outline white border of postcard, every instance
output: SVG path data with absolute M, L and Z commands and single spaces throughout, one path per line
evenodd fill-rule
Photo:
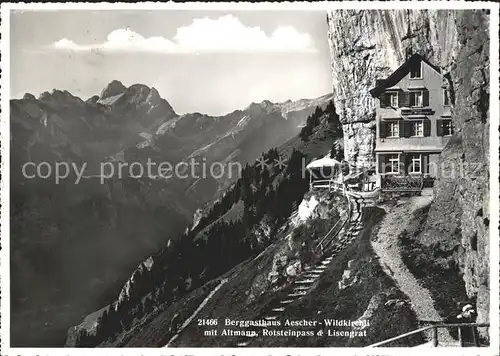
M 422 354 L 422 349 L 416 348 L 238 348 L 172 348 L 167 350 L 160 348 L 97 348 L 93 349 L 79 348 L 10 348 L 10 316 L 9 217 L 9 139 L 9 94 L 10 72 L 9 61 L 10 11 L 15 10 L 186 10 L 194 9 L 201 10 L 293 10 L 300 11 L 346 9 L 490 9 L 490 89 L 490 198 L 490 227 L 499 227 L 499 206 L 498 202 L 499 190 L 499 163 L 498 159 L 499 145 L 498 127 L 499 123 L 499 93 L 498 82 L 499 44 L 498 40 L 499 12 L 498 4 L 490 2 L 437 1 L 433 2 L 375 2 L 353 1 L 352 2 L 242 3 L 105 3 L 1 3 L 1 75 L 1 139 L 2 174 L 1 189 L 1 253 L 0 257 L 1 305 L 1 354 L 10 356 L 17 355 L 88 355 L 92 353 L 98 355 L 253 355 L 328 355 L 334 353 L 339 356 L 346 355 L 375 355 Z M 490 328 L 491 346 L 487 348 L 431 348 L 424 350 L 427 355 L 499 355 L 499 311 L 499 234 L 497 228 L 490 228 Z

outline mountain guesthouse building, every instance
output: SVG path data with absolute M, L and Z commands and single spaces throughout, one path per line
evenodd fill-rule
M 453 132 L 450 109 L 451 99 L 447 83 L 443 77 L 440 69 L 416 53 L 411 57 L 388 77 L 376 81 L 376 87 L 370 91 L 372 96 L 379 99 L 376 111 L 376 145 L 375 150 L 377 185 L 384 191 L 410 190 L 419 191 L 427 184 L 431 184 L 438 173 L 438 162 L 439 156 Z

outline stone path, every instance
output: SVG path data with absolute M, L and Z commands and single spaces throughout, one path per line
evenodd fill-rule
M 402 259 L 398 240 L 401 233 L 407 227 L 414 212 L 419 209 L 429 204 L 432 200 L 432 196 L 411 197 L 408 201 L 391 208 L 383 219 L 379 230 L 376 239 L 372 239 L 371 243 L 375 252 L 379 257 L 381 265 L 386 274 L 392 278 L 396 283 L 401 291 L 407 295 L 411 301 L 413 309 L 419 320 L 423 320 L 442 321 L 441 317 L 435 308 L 431 294 L 427 289 L 420 285 L 415 277 L 407 268 Z M 454 342 L 447 329 L 442 328 L 438 330 L 438 339 L 440 344 L 448 344 Z
M 344 249 L 356 239 L 361 229 L 363 198 L 350 196 L 352 207 L 352 211 L 348 222 L 349 226 L 346 233 L 338 235 L 339 238 L 335 240 L 335 245 L 328 256 L 311 266 L 306 266 L 303 271 L 293 283 L 294 287 L 292 291 L 282 298 L 278 298 L 269 303 L 268 307 L 257 320 L 276 320 L 286 309 L 290 305 L 302 298 L 309 293 L 338 253 Z M 242 347 L 248 346 L 253 340 L 259 336 L 260 327 L 251 327 L 246 330 L 254 331 L 253 336 L 247 336 L 239 338 L 237 342 L 237 346 Z

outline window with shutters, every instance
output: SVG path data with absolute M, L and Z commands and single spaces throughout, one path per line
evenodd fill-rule
M 453 133 L 452 120 L 450 119 L 446 119 L 448 120 L 443 120 L 441 121 L 442 125 L 442 132 L 443 136 L 451 136 Z
M 423 137 L 424 135 L 424 127 L 423 120 L 412 121 L 412 129 L 411 136 L 416 137 Z
M 392 122 L 388 122 L 387 125 L 387 137 L 399 137 L 399 123 L 398 121 L 394 121 Z
M 398 103 L 399 107 L 409 107 L 409 92 L 400 91 L 398 94 Z
M 422 77 L 422 63 L 420 62 L 413 65 L 410 71 L 410 79 L 421 79 Z
M 412 155 L 411 159 L 411 163 L 409 169 L 409 173 L 412 174 L 421 174 L 422 172 L 422 155 L 420 154 L 416 155 Z
M 389 92 L 386 94 L 388 98 L 388 102 L 391 107 L 398 107 L 398 93 L 396 92 Z
M 423 105 L 423 91 L 411 91 L 409 95 L 410 102 L 410 106 L 413 107 L 422 107 Z
M 449 93 L 448 89 L 443 89 L 443 105 L 445 106 L 449 106 L 450 104 Z
M 387 173 L 398 174 L 399 172 L 399 155 L 395 154 L 397 155 L 388 155 L 387 158 L 388 165 L 387 168 Z

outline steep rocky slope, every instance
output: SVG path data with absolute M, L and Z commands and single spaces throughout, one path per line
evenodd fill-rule
M 299 126 L 317 105 L 327 105 L 330 96 L 281 104 L 265 102 L 219 117 L 213 117 L 197 113 L 179 116 L 156 89 L 138 83 L 128 87 L 114 80 L 101 93 L 85 101 L 66 91 L 55 90 L 43 93 L 38 99 L 30 94 L 10 102 L 11 142 L 12 299 L 13 303 L 12 344 L 19 346 L 53 346 L 63 344 L 66 328 L 88 313 L 109 303 L 140 261 L 157 251 L 186 227 L 197 207 L 210 199 L 233 180 L 224 177 L 219 180 L 210 178 L 198 180 L 192 178 L 163 180 L 130 177 L 125 167 L 122 179 L 117 176 L 100 183 L 100 163 L 109 161 L 142 162 L 146 167 L 146 161 L 176 163 L 194 156 L 199 161 L 249 162 L 273 145 L 272 136 L 281 143 L 298 134 Z M 53 176 L 46 179 L 29 179 L 23 175 L 23 164 L 47 162 L 54 169 L 56 162 L 73 164 L 80 169 L 85 164 L 84 178 L 78 181 L 75 172 L 56 183 Z M 24 334 L 29 322 L 37 332 Z M 29 167 L 28 175 L 36 171 Z
M 285 168 L 270 164 L 279 156 L 278 150 L 272 148 L 264 156 L 270 165 L 264 170 L 253 164 L 245 168 L 240 179 L 222 194 L 220 198 L 196 214 L 196 221 L 193 228 L 176 241 L 169 242 L 159 254 L 153 256 L 153 269 L 145 278 L 134 272 L 128 285 L 144 285 L 133 289 L 130 300 L 122 300 L 117 296 L 113 304 L 115 308 L 111 316 L 102 309 L 86 317 L 82 323 L 69 329 L 66 346 L 87 345 L 93 346 L 109 342 L 118 342 L 126 335 L 130 335 L 143 323 L 155 317 L 157 312 L 184 298 L 185 294 L 219 276 L 246 259 L 259 253 L 283 233 L 278 230 L 301 200 L 308 187 L 308 182 L 302 175 L 304 159 L 308 160 L 328 152 L 335 138 L 331 133 L 333 127 L 329 120 L 330 116 L 329 111 L 317 109 L 316 112 L 322 113 L 319 125 L 314 128 L 310 141 L 306 142 L 293 140 L 279 149 L 286 163 Z M 268 103 L 250 105 L 251 110 L 258 113 L 267 112 L 275 113 L 276 105 Z M 110 325 L 117 317 L 127 321 L 115 326 Z M 96 329 L 95 322 L 99 317 L 104 318 Z M 176 134 L 175 129 L 180 128 L 176 125 L 167 131 Z M 144 278 L 148 281 L 145 285 L 141 282 Z M 296 115 L 297 111 L 290 111 L 291 115 Z M 293 148 L 302 150 L 306 156 L 301 153 Z M 302 104 L 294 107 L 304 109 Z M 270 116 L 275 121 L 277 116 Z
M 325 269 L 320 280 L 315 283 L 307 293 L 288 304 L 281 304 L 285 310 L 276 309 L 280 300 L 288 300 L 298 274 L 304 274 L 303 270 L 310 262 L 310 250 L 338 218 L 337 210 L 344 216 L 346 207 L 343 197 L 326 192 L 306 193 L 300 206 L 306 206 L 311 200 L 318 200 L 318 204 L 300 219 L 290 218 L 277 235 L 272 237 L 272 244 L 255 257 L 248 259 L 226 273 L 196 289 L 169 305 L 165 303 L 139 320 L 133 329 L 119 334 L 115 340 L 108 340 L 99 346 L 128 347 L 149 347 L 153 346 L 186 347 L 235 347 L 243 338 L 223 334 L 224 330 L 243 332 L 263 329 L 249 327 L 242 324 L 268 320 L 268 330 L 306 330 L 312 332 L 327 328 L 322 319 L 353 320 L 370 320 L 366 337 L 341 338 L 330 337 L 325 334 L 309 337 L 267 337 L 260 332 L 260 336 L 252 339 L 251 347 L 332 347 L 365 346 L 385 338 L 389 338 L 416 328 L 418 324 L 414 313 L 407 298 L 383 271 L 369 243 L 370 237 L 375 233 L 383 212 L 377 209 L 367 209 L 359 234 L 351 246 L 337 254 Z M 296 322 L 302 320 L 323 322 L 322 326 L 296 328 L 285 324 L 287 319 Z M 198 319 L 218 319 L 218 326 L 199 326 Z M 418 335 L 402 342 L 401 347 L 422 343 Z M 282 313 L 275 319 L 263 319 L 272 309 Z M 229 327 L 224 321 L 228 319 L 242 322 Z M 203 334 L 210 329 L 218 329 L 217 336 Z M 279 327 L 275 327 L 277 322 L 281 323 Z
M 242 339 L 237 337 L 220 335 L 212 337 L 203 334 L 203 329 L 214 328 L 198 326 L 198 318 L 219 318 L 219 334 L 222 330 L 225 318 L 250 321 L 262 319 L 272 311 L 282 312 L 285 308 L 278 308 L 280 300 L 287 304 L 286 311 L 277 318 L 282 323 L 289 320 L 320 320 L 324 319 L 370 320 L 367 337 L 337 338 L 324 336 L 306 338 L 286 337 L 257 337 L 250 346 L 362 346 L 412 330 L 418 326 L 417 319 L 406 297 L 383 271 L 369 243 L 370 238 L 376 231 L 384 211 L 367 208 L 364 215 L 358 210 L 350 216 L 360 223 L 356 229 L 349 224 L 344 237 L 333 240 L 334 249 L 341 252 L 330 257 L 330 264 L 304 270 L 306 265 L 311 266 L 318 262 L 314 247 L 332 226 L 346 218 L 347 203 L 344 196 L 326 191 L 307 192 L 307 179 L 301 178 L 291 186 L 285 183 L 294 176 L 314 157 L 324 156 L 338 138 L 333 133 L 329 115 L 324 114 L 306 142 L 295 138 L 275 150 L 269 151 L 269 155 L 280 153 L 289 159 L 287 169 L 261 170 L 254 165 L 240 181 L 209 209 L 199 214 L 192 234 L 188 234 L 181 240 L 190 247 L 175 260 L 179 244 L 174 242 L 165 249 L 168 259 L 155 255 L 153 266 L 163 272 L 139 294 L 132 289 L 131 295 L 135 295 L 132 305 L 120 296 L 111 307 L 121 309 L 120 318 L 130 322 L 110 328 L 118 313 L 100 310 L 90 315 L 80 324 L 69 329 L 66 346 L 146 347 L 166 345 L 176 347 L 216 346 L 235 347 Z M 250 241 L 250 253 L 235 261 L 232 257 L 241 253 L 238 245 L 231 249 L 231 255 L 217 252 L 227 250 L 227 243 L 217 237 L 226 233 L 220 226 L 230 226 L 249 223 L 252 229 L 229 235 L 231 241 Z M 136 279 L 144 269 L 141 265 L 123 290 L 145 279 L 151 281 L 155 272 Z M 316 270 L 324 270 L 321 279 L 316 280 L 308 292 L 303 292 L 305 287 L 301 282 L 309 283 Z M 195 252 L 206 243 L 216 249 L 206 253 Z M 403 345 L 409 346 L 423 341 L 418 337 L 404 341 Z M 215 264 L 224 264 L 217 274 L 209 273 Z M 349 235 L 350 247 L 344 249 L 340 247 Z M 301 292 L 296 300 L 288 300 L 295 292 L 295 288 Z M 232 330 L 249 331 L 242 326 L 235 326 Z M 297 213 L 293 215 L 291 207 L 297 207 Z M 298 329 L 284 325 L 283 329 Z M 296 161 L 302 156 L 305 161 Z M 234 264 L 226 264 L 231 259 Z
M 477 299 L 478 321 L 488 321 L 489 303 L 489 188 L 488 184 L 489 146 L 489 56 L 489 17 L 487 11 L 383 10 L 343 10 L 328 12 L 329 38 L 332 61 L 333 89 L 335 103 L 344 126 L 345 152 L 348 159 L 361 165 L 373 163 L 374 134 L 373 127 L 375 102 L 368 92 L 375 84 L 375 80 L 386 76 L 403 63 L 408 53 L 419 53 L 442 68 L 452 94 L 453 125 L 458 129 L 442 154 L 443 175 L 434 186 L 435 198 L 420 239 L 429 246 L 428 263 L 457 264 L 465 282 L 468 296 L 472 299 Z M 463 174 L 459 177 L 457 170 L 461 165 Z

